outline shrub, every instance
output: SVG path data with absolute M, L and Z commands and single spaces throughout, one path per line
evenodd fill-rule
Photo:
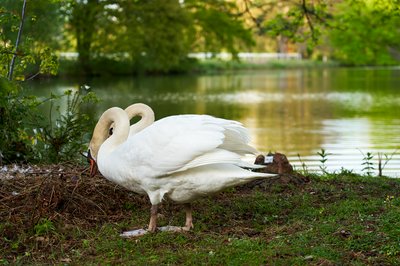
M 30 145 L 30 139 L 26 129 L 27 122 L 33 118 L 37 113 L 38 102 L 34 96 L 24 96 L 22 93 L 22 87 L 17 84 L 0 77 L 0 154 L 1 162 L 8 163 L 18 161 L 26 161 L 31 150 Z
M 87 149 L 86 144 L 89 140 L 88 133 L 92 131 L 93 125 L 89 116 L 81 110 L 86 106 L 99 100 L 92 91 L 87 93 L 82 89 L 75 91 L 69 90 L 65 91 L 63 95 L 51 95 L 50 100 L 49 118 L 42 120 L 42 123 L 38 123 L 39 127 L 33 129 L 34 136 L 33 147 L 36 159 L 42 162 L 56 163 L 62 161 L 73 161 L 80 160 L 79 152 Z M 65 110 L 61 110 L 61 105 L 64 100 L 66 104 Z
M 89 140 L 88 134 L 92 131 L 93 125 L 88 115 L 83 111 L 85 107 L 99 100 L 93 92 L 88 92 L 84 89 L 80 89 L 75 91 L 69 90 L 65 91 L 63 95 L 52 95 L 46 101 L 40 102 L 33 96 L 24 96 L 22 87 L 1 77 L 0 80 L 0 152 L 1 158 L 0 163 L 26 162 L 55 163 L 62 161 L 73 161 L 80 160 L 79 152 L 86 149 L 86 144 Z M 47 118 L 39 114 L 37 107 L 47 101 L 50 101 L 49 114 Z M 64 111 L 61 107 L 63 102 L 67 103 Z

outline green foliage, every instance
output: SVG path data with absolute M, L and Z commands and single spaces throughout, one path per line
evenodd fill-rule
M 194 43 L 192 49 L 199 51 L 215 52 L 219 52 L 224 49 L 235 55 L 241 48 L 245 49 L 251 47 L 254 43 L 250 30 L 245 27 L 243 19 L 240 16 L 234 15 L 240 13 L 237 6 L 234 2 L 220 1 L 185 1 L 185 9 L 192 10 L 191 14 L 192 24 L 195 25 L 192 30 L 194 31 L 196 43 Z
M 301 173 L 307 176 L 310 174 L 310 173 L 307 166 L 303 160 L 302 159 L 300 155 L 301 154 L 297 154 L 299 160 L 301 164 Z
M 53 163 L 61 161 L 75 161 L 81 159 L 78 152 L 86 150 L 85 144 L 89 141 L 89 133 L 93 126 L 89 117 L 85 112 L 84 108 L 97 101 L 97 97 L 92 92 L 88 92 L 84 89 L 76 91 L 67 91 L 61 96 L 52 95 L 47 101 L 50 101 L 49 116 L 45 118 L 39 116 L 38 107 L 45 102 L 39 102 L 34 96 L 24 96 L 22 87 L 3 78 L 0 78 L 0 133 L 3 137 L 0 140 L 0 152 L 2 155 L 2 161 L 6 163 L 21 161 L 52 162 Z
M 126 3 L 122 6 L 129 15 L 122 18 L 126 28 L 127 37 L 124 41 L 123 46 L 129 54 L 136 71 L 165 72 L 170 70 L 178 65 L 185 59 L 191 45 L 190 33 L 192 21 L 190 19 L 189 15 L 180 5 L 178 1 L 153 0 L 153 1 Z
M 400 17 L 394 14 L 396 5 L 392 1 L 386 0 L 377 0 L 365 1 L 357 0 L 355 1 L 345 1 L 337 6 L 338 11 L 336 15 L 335 23 L 332 28 L 328 33 L 333 50 L 333 54 L 336 59 L 348 65 L 391 65 L 396 63 L 395 57 L 399 58 L 399 47 L 398 40 L 399 36 L 398 31 L 394 30 L 400 28 Z
M 323 174 L 327 174 L 327 169 L 326 171 L 327 167 L 326 164 L 325 164 L 328 159 L 327 157 L 331 154 L 330 153 L 326 153 L 326 151 L 322 148 L 320 152 L 317 152 L 317 154 L 322 158 L 320 159 L 321 165 L 319 166 Z
M 52 95 L 49 99 L 51 103 L 49 119 L 40 119 L 36 108 L 39 104 L 35 97 L 25 96 L 21 85 L 6 80 L 5 77 L 9 75 L 12 55 L 17 54 L 17 61 L 15 65 L 13 77 L 18 80 L 24 80 L 27 72 L 36 72 L 32 77 L 38 74 L 57 74 L 58 60 L 47 45 L 55 37 L 50 34 L 57 30 L 57 1 L 45 1 L 39 0 L 28 4 L 23 18 L 19 17 L 22 1 L 5 1 L 0 8 L 0 36 L 2 43 L 0 47 L 0 61 L 3 66 L 0 70 L 0 134 L 4 137 L 0 138 L 0 160 L 8 163 L 18 161 L 28 161 L 57 162 L 61 160 L 69 160 L 77 157 L 78 152 L 83 149 L 83 144 L 88 139 L 83 136 L 89 129 L 90 125 L 88 116 L 82 113 L 80 109 L 84 104 L 96 101 L 96 97 L 90 92 L 84 95 L 79 92 L 66 91 L 64 97 Z M 24 21 L 26 35 L 21 35 L 23 40 L 17 51 L 13 45 L 22 20 Z M 61 111 L 61 103 L 54 108 L 58 116 L 53 120 L 53 108 L 56 101 L 60 102 L 66 97 L 66 111 Z M 39 31 L 35 23 L 48 24 L 48 27 L 41 27 Z M 33 128 L 31 124 L 40 125 L 39 128 Z M 48 23 L 50 18 L 53 23 Z
M 2 66 L 0 69 L 0 76 L 7 77 L 10 70 L 11 59 L 13 55 L 17 56 L 13 77 L 17 80 L 24 80 L 35 76 L 38 74 L 50 74 L 55 75 L 58 67 L 58 62 L 57 58 L 50 47 L 57 48 L 57 34 L 60 30 L 61 21 L 58 15 L 58 6 L 55 2 L 51 1 L 40 0 L 28 3 L 25 13 L 24 25 L 18 50 L 15 47 L 15 41 L 20 28 L 22 3 L 24 1 L 5 0 L 0 7 L 0 39 L 2 43 L 0 45 L 0 62 Z
M 178 71 L 182 69 L 181 64 L 187 65 L 187 53 L 194 51 L 213 51 L 217 52 L 224 50 L 236 54 L 240 47 L 251 46 L 253 42 L 250 30 L 245 28 L 242 18 L 236 15 L 238 12 L 236 4 L 225 1 L 210 1 L 206 0 L 181 2 L 176 0 L 128 1 L 104 1 L 90 0 L 88 1 L 65 1 L 64 12 L 71 26 L 69 33 L 74 35 L 77 42 L 77 50 L 79 54 L 79 71 L 84 74 L 96 74 L 94 65 L 90 62 L 104 58 L 111 61 L 126 61 L 130 67 L 130 72 L 165 72 Z
M 54 232 L 56 229 L 52 221 L 46 218 L 42 219 L 34 226 L 35 235 L 38 236 L 45 235 Z
M 318 56 L 318 53 L 329 55 L 335 60 L 346 65 L 395 65 L 400 58 L 400 47 L 398 43 L 399 34 L 397 30 L 400 26 L 399 2 L 390 0 L 347 0 L 339 2 L 331 1 L 302 1 L 283 2 L 273 1 L 268 5 L 269 9 L 258 8 L 262 13 L 261 33 L 274 38 L 286 44 L 287 40 L 300 45 L 296 46 L 303 55 L 308 56 L 315 52 L 314 56 Z
M 47 46 L 53 49 L 59 48 L 61 44 L 59 36 L 63 26 L 63 19 L 61 15 L 61 4 L 59 0 L 36 0 L 34 1 L 27 1 L 23 33 L 23 38 L 31 38 L 34 42 L 35 46 L 40 46 L 43 48 Z M 15 40 L 21 19 L 21 12 L 23 0 L 2 0 L 0 9 L 3 11 L 0 24 L 2 28 L 4 36 L 9 40 Z
M 22 87 L 15 83 L 10 82 L 5 79 L 0 77 L 0 133 L 2 137 L 0 139 L 0 152 L 5 162 L 22 161 L 27 160 L 31 151 L 30 146 L 30 138 L 27 132 L 27 122 L 35 116 L 35 111 L 38 103 L 35 97 L 31 96 L 24 96 L 22 93 Z
M 0 20 L 1 24 L 0 35 L 2 42 L 0 53 L 0 62 L 4 65 L 0 70 L 0 132 L 3 136 L 0 141 L 0 151 L 1 159 L 8 163 L 17 161 L 36 160 L 44 160 L 54 162 L 62 159 L 66 160 L 72 153 L 77 151 L 83 140 L 83 133 L 79 133 L 79 127 L 86 128 L 81 125 L 87 125 L 87 116 L 79 114 L 78 109 L 82 103 L 94 98 L 89 94 L 81 98 L 75 94 L 67 93 L 67 115 L 62 114 L 55 122 L 56 131 L 53 127 L 51 117 L 49 123 L 44 125 L 42 130 L 33 129 L 28 125 L 33 121 L 38 121 L 38 116 L 36 108 L 39 104 L 35 97 L 24 95 L 22 87 L 1 77 L 8 77 L 8 79 L 24 80 L 27 72 L 36 72 L 32 77 L 38 74 L 56 74 L 58 63 L 56 56 L 52 54 L 51 49 L 43 43 L 49 39 L 36 36 L 32 38 L 30 34 L 35 33 L 34 24 L 38 21 L 44 22 L 36 17 L 45 18 L 48 13 L 47 9 L 54 10 L 54 2 L 42 1 L 37 1 L 29 8 L 25 9 L 24 17 L 18 17 L 23 1 L 6 1 L 0 9 Z M 17 49 L 13 46 L 15 35 L 19 31 L 23 20 L 29 32 L 24 38 L 20 35 L 25 40 L 20 43 Z M 17 59 L 16 64 L 10 60 L 15 54 Z M 39 149 L 38 139 L 43 145 Z M 47 30 L 51 29 L 56 23 L 53 23 Z M 8 73 L 15 73 L 13 76 Z
M 48 119 L 44 119 L 44 123 L 37 122 L 42 126 L 33 129 L 34 135 L 32 146 L 36 159 L 42 162 L 77 161 L 80 159 L 79 152 L 86 150 L 86 145 L 89 140 L 88 132 L 94 127 L 88 115 L 82 112 L 82 108 L 87 105 L 99 101 L 93 92 L 87 92 L 82 88 L 76 91 L 69 90 L 65 91 L 63 95 L 53 95 L 48 99 L 50 103 Z
M 329 12 L 329 7 L 325 1 L 314 2 L 312 1 L 277 2 L 273 5 L 275 14 L 271 19 L 264 21 L 261 28 L 261 32 L 271 37 L 274 37 L 280 39 L 287 39 L 295 43 L 302 43 L 306 50 L 305 52 L 307 57 L 311 53 L 315 46 L 320 42 L 320 38 L 326 26 L 330 23 L 332 16 Z
M 372 160 L 374 156 L 373 155 L 371 152 L 368 152 L 365 154 L 361 152 L 364 157 L 362 158 L 363 162 L 362 164 L 364 167 L 361 171 L 365 172 L 368 176 L 371 176 L 373 173 L 374 168 Z

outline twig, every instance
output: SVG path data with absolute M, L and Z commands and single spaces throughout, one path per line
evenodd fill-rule
M 38 71 L 38 72 L 32 75 L 25 80 L 27 81 L 31 80 L 40 74 L 40 71 Z
M 104 215 L 107 215 L 107 213 L 97 204 L 93 201 L 83 196 L 78 193 L 75 193 L 75 195 L 70 195 L 74 197 L 73 198 L 81 200 L 84 202 L 87 202 L 93 205 L 99 209 Z
M 383 165 L 382 164 L 382 154 L 380 153 L 378 153 L 378 176 L 382 177 L 383 175 L 383 170 L 386 166 L 389 161 L 392 160 L 392 159 L 394 155 L 397 151 L 397 149 L 389 156 L 388 156 L 385 154 L 386 159 Z

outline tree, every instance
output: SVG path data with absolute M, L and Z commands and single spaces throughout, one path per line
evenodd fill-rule
M 5 1 L 0 8 L 0 20 L 1 24 L 0 35 L 1 42 L 0 47 L 0 61 L 3 65 L 0 71 L 0 133 L 2 137 L 0 139 L 0 164 L 3 160 L 7 162 L 26 160 L 27 155 L 30 151 L 29 144 L 30 140 L 26 130 L 26 121 L 31 117 L 35 116 L 34 109 L 38 104 L 35 97 L 31 96 L 27 96 L 22 93 L 22 86 L 14 82 L 14 78 L 18 80 L 24 80 L 28 67 L 32 67 L 38 73 L 55 73 L 57 64 L 56 57 L 50 53 L 50 50 L 43 41 L 46 34 L 33 36 L 32 33 L 43 31 L 35 29 L 36 16 L 34 12 L 35 8 L 29 6 L 26 0 L 22 1 Z M 48 7 L 44 1 L 36 1 L 36 8 L 42 4 Z M 24 25 L 24 32 L 21 31 Z
M 335 15 L 335 26 L 328 34 L 333 51 L 333 57 L 343 63 L 349 65 L 387 65 L 396 64 L 400 58 L 400 54 L 399 50 L 400 46 L 398 42 L 400 25 L 399 6 L 392 1 L 388 0 L 376 0 L 368 1 L 355 0 L 351 1 L 346 1 L 337 6 L 337 12 Z
M 37 74 L 55 74 L 57 67 L 57 59 L 50 48 L 56 48 L 57 42 L 55 37 L 59 31 L 60 21 L 56 15 L 58 11 L 57 3 L 41 0 L 27 2 L 24 22 L 23 25 L 24 31 L 20 39 L 18 50 L 15 46 L 19 30 L 23 20 L 21 10 L 23 6 L 23 0 L 3 0 L 0 9 L 0 38 L 1 42 L 0 47 L 0 60 L 2 67 L 0 70 L 0 76 L 8 76 L 10 70 L 9 66 L 14 55 L 16 57 L 15 74 L 13 75 L 16 79 L 21 80 L 35 76 Z M 44 27 L 41 25 L 49 25 Z
M 319 42 L 322 33 L 330 24 L 332 17 L 329 1 L 309 1 L 305 0 L 285 1 L 255 1 L 243 0 L 242 12 L 252 26 L 255 34 L 269 38 L 274 38 L 277 40 L 278 52 L 287 52 L 281 46 L 286 46 L 286 42 L 296 43 L 307 48 L 302 52 L 304 56 L 309 56 L 312 50 Z
M 121 6 L 123 10 L 122 24 L 124 29 L 121 33 L 120 37 L 123 49 L 122 53 L 128 53 L 136 70 L 146 71 L 165 72 L 169 71 L 181 63 L 185 58 L 190 48 L 191 40 L 190 35 L 191 21 L 188 13 L 182 7 L 178 1 L 153 0 L 151 1 L 140 1 L 136 2 L 128 1 L 124 2 Z
M 194 38 L 194 42 L 192 46 L 192 50 L 211 52 L 219 52 L 224 49 L 229 52 L 235 55 L 240 49 L 254 45 L 251 29 L 246 27 L 243 15 L 240 11 L 236 3 L 225 1 L 211 1 L 207 0 L 199 1 L 191 0 L 189 1 L 185 1 L 185 8 L 190 12 L 193 23 Z
M 133 67 L 133 71 L 141 70 L 145 71 L 168 72 L 175 68 L 187 59 L 187 54 L 191 51 L 218 51 L 225 50 L 229 52 L 236 53 L 241 46 L 253 44 L 251 32 L 245 28 L 244 23 L 237 11 L 237 6 L 234 2 L 202 0 L 197 1 L 191 0 L 182 1 L 176 0 L 140 0 L 136 1 L 124 0 L 89 0 L 85 1 L 77 0 L 65 1 L 65 13 L 69 22 L 68 29 L 73 31 L 77 44 L 77 51 L 79 55 L 79 64 L 84 72 L 90 74 L 95 60 L 102 58 L 109 60 L 128 60 Z
M 326 55 L 329 55 L 341 63 L 349 65 L 385 65 L 397 63 L 400 58 L 398 41 L 400 24 L 400 5 L 398 0 L 363 0 L 325 1 L 321 0 L 313 1 L 307 0 L 283 1 L 275 1 L 267 2 L 243 0 L 244 9 L 259 34 L 276 38 L 280 42 L 291 42 L 298 45 L 298 50 L 306 57 L 311 56 L 317 49 Z
M 105 10 L 104 9 L 106 5 L 106 1 L 96 0 L 79 1 L 81 0 L 74 1 L 73 0 L 64 2 L 66 6 L 64 9 L 69 19 L 70 24 L 70 28 L 73 32 L 76 39 L 76 49 L 78 53 L 78 57 L 79 65 L 84 74 L 91 74 L 91 68 L 90 63 L 91 59 L 92 45 L 95 37 L 100 28 L 98 24 L 99 16 L 104 15 L 100 13 Z

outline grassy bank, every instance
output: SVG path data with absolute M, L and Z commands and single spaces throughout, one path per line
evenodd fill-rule
M 254 63 L 235 61 L 223 61 L 215 59 L 208 59 L 200 62 L 192 68 L 192 72 L 203 73 L 216 73 L 224 71 L 246 70 L 250 70 L 287 69 L 295 69 L 325 67 L 332 67 L 339 66 L 339 64 L 333 61 L 325 62 L 305 59 L 301 60 L 269 60 L 264 63 Z
M 1 172 L 0 211 L 0 264 L 51 264 L 92 265 L 104 264 L 145 265 L 178 264 L 211 265 L 331 265 L 344 264 L 363 265 L 368 264 L 383 265 L 400 263 L 400 180 L 395 179 L 359 176 L 347 173 L 327 176 L 311 176 L 309 182 L 300 184 L 282 179 L 227 190 L 213 197 L 201 199 L 194 204 L 194 230 L 186 233 L 161 232 L 132 239 L 124 239 L 118 236 L 122 230 L 145 227 L 149 217 L 149 203 L 146 197 L 136 195 L 110 183 L 101 177 L 89 178 L 86 169 L 70 166 L 48 166 L 44 167 L 33 167 L 25 171 Z M 161 208 L 160 225 L 184 225 L 184 213 L 181 206 L 166 201 Z
M 134 65 L 130 62 L 126 61 L 118 61 L 103 58 L 94 60 L 91 64 L 92 71 L 92 75 L 101 76 L 108 75 L 119 76 L 141 74 L 188 74 L 193 73 L 200 74 L 204 73 L 207 74 L 218 73 L 226 71 L 246 70 L 279 69 L 308 68 L 319 67 L 330 67 L 339 66 L 339 64 L 333 61 L 325 62 L 305 59 L 301 60 L 269 60 L 264 63 L 252 63 L 237 61 L 227 61 L 216 59 L 210 59 L 199 61 L 192 59 L 188 59 L 183 61 L 177 66 L 171 69 L 165 71 L 146 68 L 146 64 Z M 61 76 L 79 76 L 83 74 L 75 60 L 60 60 L 59 75 Z

